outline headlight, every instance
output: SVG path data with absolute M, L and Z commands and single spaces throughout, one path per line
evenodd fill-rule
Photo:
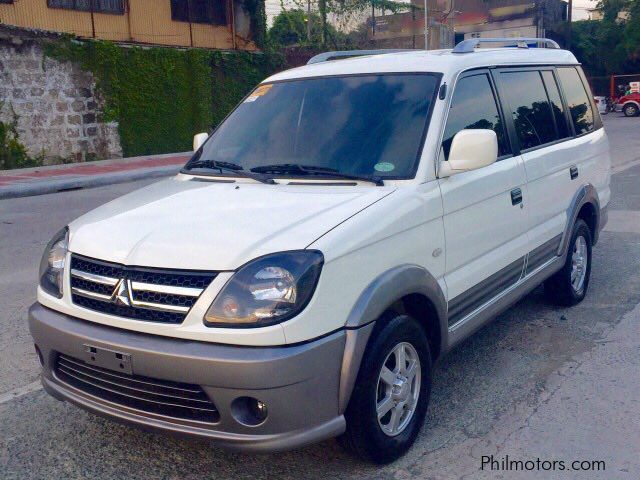
M 219 293 L 205 315 L 205 324 L 209 326 L 226 327 L 260 327 L 282 322 L 296 315 L 307 305 L 315 289 L 323 263 L 323 255 L 318 251 L 306 250 L 271 254 L 252 261 L 239 269 L 231 278 Z
M 68 249 L 68 228 L 66 227 L 55 235 L 48 244 L 44 252 L 40 265 L 39 277 L 40 281 L 40 285 L 46 292 L 59 298 L 63 297 L 63 275 Z

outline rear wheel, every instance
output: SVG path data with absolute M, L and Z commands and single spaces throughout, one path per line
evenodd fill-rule
M 347 430 L 340 439 L 341 444 L 366 460 L 381 464 L 392 462 L 405 453 L 414 442 L 424 421 L 428 403 L 431 381 L 431 360 L 428 342 L 424 331 L 416 320 L 406 315 L 389 314 L 380 319 L 363 358 L 356 385 L 346 412 Z
M 625 116 L 630 117 L 634 117 L 638 115 L 639 111 L 638 107 L 634 104 L 628 104 L 623 107 L 623 112 Z
M 567 257 L 563 268 L 547 280 L 544 285 L 546 296 L 559 305 L 569 306 L 574 305 L 582 301 L 586 295 L 589 283 L 591 267 L 592 243 L 591 233 L 587 225 L 583 220 L 579 219 L 575 223 L 569 243 Z

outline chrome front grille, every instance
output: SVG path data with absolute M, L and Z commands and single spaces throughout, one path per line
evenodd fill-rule
M 70 272 L 72 300 L 76 305 L 103 313 L 131 319 L 167 323 L 181 323 L 200 295 L 216 276 L 216 272 L 178 271 L 153 268 L 132 267 L 106 262 L 77 255 L 72 255 Z
M 144 413 L 176 419 L 212 423 L 219 422 L 219 412 L 213 403 L 199 385 L 168 381 L 136 375 L 129 375 L 88 364 L 84 361 L 60 354 L 56 360 L 55 373 L 59 380 L 85 393 L 102 400 Z

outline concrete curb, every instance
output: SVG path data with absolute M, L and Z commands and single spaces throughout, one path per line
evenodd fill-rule
M 40 195 L 72 190 L 97 187 L 140 180 L 169 176 L 177 174 L 192 152 L 176 152 L 178 153 L 163 154 L 105 160 L 80 164 L 69 164 L 0 171 L 0 180 L 5 176 L 16 176 L 27 175 L 45 170 L 62 172 L 60 174 L 49 177 L 35 178 L 6 185 L 0 184 L 0 200 L 5 199 Z M 125 165 L 146 160 L 157 160 L 184 156 L 184 161 L 169 165 L 151 165 L 147 166 L 143 164 L 138 168 L 124 169 L 120 171 L 107 172 L 94 174 L 78 173 L 63 173 L 67 170 L 73 170 L 79 166 L 94 167 Z
M 174 175 L 178 173 L 182 166 L 180 165 L 167 166 L 138 169 L 106 174 L 95 176 L 78 177 L 55 179 L 39 182 L 29 182 L 19 183 L 3 187 L 0 187 L 0 200 L 5 199 L 40 195 L 70 190 L 96 187 L 145 179 L 149 179 Z
M 0 170 L 0 178 L 3 176 L 11 176 L 27 174 L 43 171 L 58 171 L 62 172 L 79 167 L 86 167 L 120 165 L 126 165 L 133 162 L 137 162 L 145 160 L 154 160 L 177 157 L 188 157 L 192 155 L 193 151 L 185 151 L 172 153 L 144 155 L 132 157 L 117 158 L 76 163 L 72 163 L 34 167 L 6 170 Z

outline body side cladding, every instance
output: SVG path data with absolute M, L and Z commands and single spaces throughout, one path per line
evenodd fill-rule
M 587 183 L 580 187 L 574 196 L 567 210 L 567 222 L 565 226 L 557 253 L 560 256 L 566 252 L 573 227 L 580 211 L 583 206 L 590 203 L 593 207 L 595 217 L 595 223 L 593 245 L 597 243 L 600 226 L 600 214 L 601 212 L 599 198 L 595 187 L 591 184 Z
M 434 306 L 440 328 L 441 352 L 432 352 L 437 355 L 446 351 L 448 345 L 447 308 L 445 297 L 436 280 L 426 269 L 417 265 L 406 264 L 396 267 L 382 274 L 369 284 L 360 296 L 351 311 L 345 324 L 347 335 L 341 371 L 339 398 L 339 411 L 343 413 L 346 408 L 355 384 L 364 352 L 376 320 L 393 304 L 407 295 L 416 294 L 424 295 Z
M 557 252 L 563 235 L 559 234 L 541 245 L 537 247 L 528 253 L 527 259 L 526 272 L 529 273 L 533 271 L 548 261 L 551 257 L 557 256 Z
M 552 258 L 535 270 L 531 272 L 517 283 L 499 294 L 486 304 L 481 307 L 475 312 L 453 325 L 449 331 L 450 348 L 454 347 L 467 338 L 479 329 L 491 321 L 499 314 L 507 309 L 549 277 L 562 268 L 565 260 L 565 256 L 557 256 Z
M 498 294 L 507 289 L 519 281 L 523 274 L 525 263 L 525 256 L 523 256 L 457 296 L 449 301 L 448 312 L 448 319 L 449 329 L 479 307 L 489 301 Z

